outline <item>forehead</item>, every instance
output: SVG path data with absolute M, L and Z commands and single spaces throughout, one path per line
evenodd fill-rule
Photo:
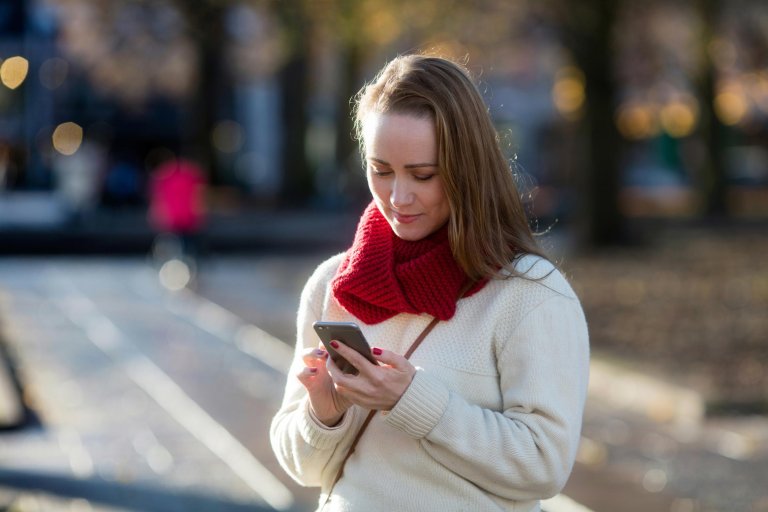
M 362 133 L 367 156 L 372 156 L 387 159 L 387 155 L 391 156 L 398 155 L 405 157 L 417 157 L 421 160 L 429 159 L 434 160 L 437 154 L 437 144 L 435 124 L 431 118 L 404 114 L 388 114 L 370 113 L 364 119 Z

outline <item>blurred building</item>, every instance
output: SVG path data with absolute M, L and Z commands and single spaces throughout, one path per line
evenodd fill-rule
M 64 55 L 60 40 L 60 21 L 53 2 L 10 0 L 0 5 L 0 57 L 2 64 L 2 83 L 0 90 L 0 224 L 41 225 L 62 223 L 103 205 L 140 205 L 143 201 L 143 155 L 156 146 L 178 147 L 179 107 L 161 98 L 150 98 L 140 111 L 126 108 L 97 89 L 83 70 Z
M 0 4 L 0 63 L 3 67 L 0 88 L 0 227 L 50 227 L 86 218 L 97 210 L 145 209 L 148 176 L 170 153 L 189 156 L 196 149 L 191 134 L 199 114 L 189 106 L 198 102 L 193 89 L 197 70 L 190 68 L 201 59 L 191 48 L 189 23 L 165 1 L 145 7 L 131 2 L 102 3 L 80 2 L 63 3 L 50 0 L 6 0 Z M 203 144 L 213 147 L 215 163 L 221 171 L 220 183 L 259 197 L 275 196 L 280 186 L 279 153 L 281 126 L 279 90 L 274 79 L 226 83 L 204 101 L 211 104 L 213 129 Z M 259 20 L 234 8 L 222 22 L 233 36 L 249 42 L 249 31 L 259 30 Z

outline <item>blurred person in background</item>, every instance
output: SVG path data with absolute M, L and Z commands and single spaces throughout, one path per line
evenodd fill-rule
M 496 510 L 539 511 L 539 501 L 558 493 L 569 477 L 577 450 L 588 379 L 588 333 L 581 305 L 569 284 L 538 247 L 528 223 L 514 180 L 483 99 L 463 66 L 442 58 L 411 55 L 394 58 L 357 97 L 355 120 L 373 200 L 361 217 L 352 247 L 321 264 L 308 281 L 300 299 L 295 357 L 281 408 L 271 422 L 271 444 L 283 468 L 301 485 L 321 487 L 319 511 L 441 511 Z M 344 373 L 319 345 L 312 324 L 317 320 L 356 322 L 371 345 L 378 366 L 337 340 L 330 344 L 357 369 L 357 374 Z M 403 355 L 420 334 L 426 337 L 410 359 Z
M 193 274 L 199 257 L 201 230 L 204 224 L 206 215 L 205 201 L 206 185 L 202 170 L 195 162 L 186 159 L 172 157 L 159 164 L 151 176 L 149 186 L 149 221 L 157 234 L 153 247 L 153 255 L 160 266 L 172 259 L 184 263 L 188 268 L 189 272 Z
M 99 138 L 87 138 L 74 154 L 68 155 L 55 152 L 53 156 L 53 169 L 56 181 L 57 192 L 66 207 L 71 221 L 76 223 L 81 222 L 95 209 L 98 203 L 107 166 L 107 149 Z

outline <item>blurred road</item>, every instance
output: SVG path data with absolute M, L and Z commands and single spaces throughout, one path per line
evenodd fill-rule
M 142 260 L 21 259 L 0 261 L 2 328 L 25 389 L 25 400 L 39 417 L 39 423 L 0 434 L 0 503 L 13 510 L 70 510 L 70 504 L 55 501 L 71 499 L 97 510 L 125 509 L 136 510 L 256 510 L 266 508 L 308 510 L 317 497 L 291 486 L 274 461 L 266 441 L 269 422 L 279 403 L 284 381 L 284 362 L 290 358 L 290 348 L 193 294 L 171 294 L 159 286 L 156 272 Z
M 331 252 L 214 257 L 201 263 L 194 291 L 171 292 L 160 286 L 157 273 L 144 258 L 17 258 L 0 260 L 0 328 L 24 385 L 24 399 L 36 416 L 25 428 L 0 432 L 0 507 L 16 511 L 96 510 L 192 511 L 282 509 L 312 511 L 317 492 L 296 487 L 278 468 L 267 443 L 268 424 L 280 401 L 290 349 L 292 339 L 299 292 L 310 272 Z M 670 421 L 670 416 L 653 412 L 653 395 L 649 393 L 650 412 L 617 403 L 601 389 L 593 389 L 586 415 L 583 440 L 576 468 L 565 493 L 598 512 L 666 511 L 675 512 L 718 511 L 768 512 L 768 425 L 763 418 Z M 648 385 L 637 379 L 639 393 Z M 615 386 L 602 380 L 602 389 Z

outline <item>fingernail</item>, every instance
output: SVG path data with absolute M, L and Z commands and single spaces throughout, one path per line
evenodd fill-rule
M 373 354 L 379 356 L 377 355 L 381 355 L 383 352 L 383 350 L 381 348 L 375 347 L 372 350 Z
M 339 346 L 338 342 L 336 341 L 331 341 L 330 344 L 333 348 L 338 348 Z
M 310 367 L 309 370 L 310 373 L 317 373 L 318 369 L 315 367 Z
M 325 356 L 326 352 L 325 351 L 321 349 L 317 349 L 315 352 L 315 354 L 322 357 Z

